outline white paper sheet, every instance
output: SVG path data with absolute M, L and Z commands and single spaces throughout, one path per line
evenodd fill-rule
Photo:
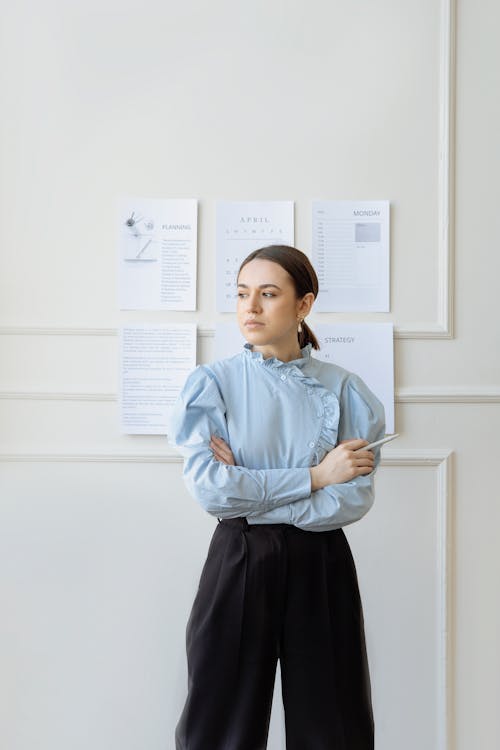
M 120 309 L 175 310 L 196 310 L 197 220 L 197 201 L 193 199 L 165 199 L 121 198 L 118 202 L 118 296 Z
M 217 299 L 217 310 L 221 312 L 236 312 L 236 276 L 241 263 L 249 253 L 258 248 L 275 244 L 294 245 L 294 203 L 289 201 L 245 202 L 226 202 L 222 201 L 217 203 L 216 234 L 217 268 L 217 283 L 216 287 Z
M 390 230 L 388 201 L 314 201 L 312 207 L 312 261 L 318 275 L 320 289 L 315 304 L 315 312 L 335 311 L 371 311 L 388 312 L 390 308 L 389 294 L 390 264 L 389 242 Z
M 331 362 L 359 375 L 384 405 L 386 416 L 386 434 L 394 434 L 394 373 L 393 350 L 393 323 L 362 323 L 310 324 L 321 346 L 320 350 L 312 350 L 312 356 L 323 361 Z M 240 352 L 245 342 L 245 338 L 241 334 L 237 323 L 217 323 L 215 337 L 215 360 L 231 356 Z
M 310 324 L 322 349 L 313 351 L 313 356 L 324 361 L 331 362 L 359 375 L 384 405 L 386 417 L 386 434 L 395 433 L 394 422 L 394 380 L 393 323 L 348 323 L 326 324 Z
M 196 365 L 196 324 L 178 324 L 160 325 L 134 324 L 121 326 L 119 330 L 120 374 L 120 388 L 119 392 L 122 432 L 128 434 L 158 434 L 165 435 L 169 412 L 189 373 Z

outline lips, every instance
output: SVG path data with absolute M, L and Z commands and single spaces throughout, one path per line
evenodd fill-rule
M 245 326 L 250 327 L 255 327 L 263 325 L 264 324 L 259 322 L 259 321 L 252 320 L 249 320 L 245 321 Z

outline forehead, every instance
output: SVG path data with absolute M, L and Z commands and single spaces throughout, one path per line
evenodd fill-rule
M 270 283 L 276 284 L 282 288 L 289 286 L 293 286 L 293 282 L 287 271 L 279 264 L 270 260 L 257 258 L 249 262 L 242 268 L 238 278 L 238 283 L 257 286 L 261 284 Z

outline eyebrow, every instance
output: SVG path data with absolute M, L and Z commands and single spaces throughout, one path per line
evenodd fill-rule
M 261 289 L 268 287 L 273 287 L 281 291 L 280 287 L 274 284 L 268 283 L 264 284 L 260 284 L 258 288 Z M 237 287 L 248 288 L 248 285 L 242 283 L 238 283 Z

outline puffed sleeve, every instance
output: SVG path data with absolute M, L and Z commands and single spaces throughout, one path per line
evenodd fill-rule
M 374 501 L 374 476 L 380 461 L 380 446 L 372 449 L 374 454 L 374 468 L 369 474 L 361 475 L 347 482 L 327 486 L 312 493 L 309 497 L 271 511 L 255 516 L 259 523 L 289 523 L 305 530 L 314 531 L 332 530 L 352 523 L 362 518 L 372 506 Z M 340 413 L 338 441 L 359 438 L 374 442 L 385 436 L 385 411 L 383 405 L 358 375 L 350 373 L 343 386 L 340 397 Z
M 169 442 L 178 449 L 184 458 L 183 478 L 190 493 L 208 513 L 221 518 L 228 518 L 247 515 L 252 512 L 269 510 L 309 496 L 311 492 L 311 480 L 309 468 L 251 469 L 241 466 L 227 465 L 215 459 L 209 445 L 211 435 L 217 435 L 229 443 L 226 419 L 226 408 L 217 383 L 209 372 L 201 364 L 190 373 L 171 411 L 167 429 Z

